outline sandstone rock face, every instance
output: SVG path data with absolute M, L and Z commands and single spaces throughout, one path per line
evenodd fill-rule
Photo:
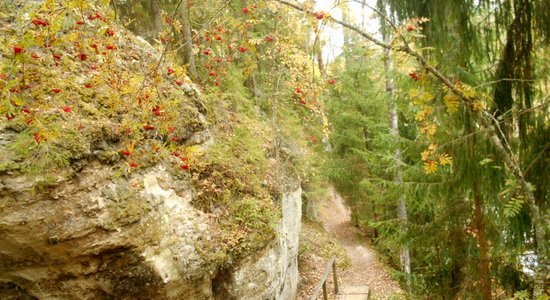
M 283 217 L 278 226 L 278 236 L 268 247 L 224 270 L 216 270 L 206 265 L 197 246 L 201 241 L 210 239 L 206 214 L 195 209 L 190 203 L 196 192 L 188 179 L 174 178 L 161 164 L 127 178 L 117 178 L 110 167 L 93 162 L 69 180 L 60 179 L 54 184 L 40 188 L 32 187 L 34 182 L 23 176 L 1 175 L 0 180 L 0 299 L 276 299 L 294 299 L 298 279 L 297 258 L 301 210 L 301 189 L 284 194 L 282 201 Z
M 215 299 L 295 299 L 298 282 L 298 267 L 297 263 L 301 220 L 301 198 L 302 190 L 299 188 L 283 195 L 282 200 L 283 217 L 279 225 L 277 242 L 260 253 L 248 258 L 225 275 L 217 284 L 216 289 L 221 291 Z

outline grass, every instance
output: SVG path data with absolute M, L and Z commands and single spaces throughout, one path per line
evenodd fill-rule
M 304 219 L 302 222 L 302 228 L 300 237 L 299 260 L 303 262 L 309 255 L 315 255 L 327 260 L 334 256 L 338 257 L 336 258 L 337 264 L 340 269 L 349 269 L 351 266 L 351 260 L 347 254 L 346 250 L 342 246 L 339 241 L 329 235 L 324 229 L 321 224 Z

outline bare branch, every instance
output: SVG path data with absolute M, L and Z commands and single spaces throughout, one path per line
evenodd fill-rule
M 369 8 L 369 9 L 373 11 L 381 17 L 386 22 L 396 31 L 398 31 L 398 29 L 397 25 L 393 22 L 392 23 L 391 19 L 377 9 L 371 6 L 365 2 L 357 0 L 350 0 L 350 1 L 361 4 L 362 5 Z
M 501 78 L 501 79 L 484 83 L 476 86 L 476 88 L 494 84 L 504 81 L 508 81 L 525 82 L 535 82 L 535 80 L 527 79 L 523 79 L 505 78 Z
M 329 20 L 351 30 L 357 33 L 375 44 L 384 48 L 391 49 L 391 45 L 384 42 L 380 40 L 375 38 L 373 35 L 369 34 L 354 26 L 334 18 L 330 16 L 324 16 Z M 299 5 L 283 0 L 274 0 L 276 1 L 304 12 L 310 15 L 314 13 L 313 11 L 306 9 Z

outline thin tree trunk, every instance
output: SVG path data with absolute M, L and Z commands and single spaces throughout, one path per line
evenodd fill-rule
M 154 19 L 155 29 L 155 30 L 157 34 L 161 32 L 163 26 L 163 22 L 159 6 L 157 0 L 150 0 L 150 8 Z
M 322 53 L 322 49 L 320 33 L 320 29 L 318 27 L 315 31 L 314 51 L 316 52 L 318 67 L 322 78 L 326 77 L 326 73 Z
M 522 190 L 527 200 L 527 204 L 531 215 L 534 232 L 535 241 L 535 252 L 537 259 L 537 266 L 535 267 L 534 284 L 534 289 L 533 294 L 535 300 L 543 295 L 545 291 L 545 278 L 550 271 L 548 258 L 548 254 L 546 246 L 546 226 L 545 221 L 536 202 L 531 184 L 526 181 L 520 166 L 512 152 L 505 147 L 496 132 L 492 122 L 489 117 L 480 113 L 480 120 L 482 125 L 486 128 L 487 134 L 498 153 L 510 169 L 515 178 L 519 181 Z
M 258 87 L 255 73 L 252 73 L 245 81 L 245 85 L 252 93 L 255 99 L 261 96 L 261 93 Z
M 350 55 L 351 41 L 349 28 L 343 27 L 343 32 L 344 56 L 346 64 L 346 70 L 350 70 L 348 69 L 352 64 L 352 59 Z M 348 22 L 349 18 L 349 10 L 347 4 L 342 4 L 341 10 L 342 12 L 342 17 L 344 21 L 344 22 Z
M 366 26 L 366 0 L 362 0 L 361 5 L 361 29 L 365 30 Z
M 488 244 L 485 236 L 485 232 L 484 219 L 482 207 L 482 198 L 480 194 L 478 182 L 474 180 L 473 183 L 474 200 L 475 208 L 475 216 L 476 236 L 479 247 L 481 263 L 481 270 L 480 277 L 482 282 L 483 294 L 483 300 L 492 300 L 492 285 L 490 275 L 490 264 L 488 250 Z
M 449 242 L 450 250 L 449 261 L 441 262 L 443 263 L 442 268 L 447 270 L 449 276 L 442 276 L 446 278 L 444 287 L 446 291 L 443 299 L 460 299 L 459 295 L 462 289 L 462 285 L 465 280 L 464 267 L 466 263 L 466 258 L 464 254 L 466 246 L 464 231 L 460 217 L 457 213 L 450 216 L 449 225 Z M 457 197 L 453 197 L 453 204 L 458 205 Z
M 384 63 L 386 79 L 386 90 L 389 100 L 389 112 L 390 130 L 391 134 L 397 140 L 399 136 L 397 107 L 395 93 L 395 84 L 392 76 L 393 70 L 393 63 L 390 56 L 390 50 L 385 48 L 385 61 Z M 404 194 L 400 192 L 398 200 L 398 217 L 401 224 L 401 229 L 405 235 L 407 232 L 408 214 L 406 204 L 406 199 Z M 400 252 L 401 267 L 407 276 L 407 284 L 409 291 L 411 286 L 410 277 L 411 272 L 410 263 L 410 255 L 408 245 L 403 245 Z M 398 186 L 402 185 L 403 181 L 402 168 L 401 159 L 402 161 L 401 147 L 397 146 L 394 155 L 395 170 L 394 179 L 394 183 Z
M 190 21 L 189 16 L 190 9 L 191 5 L 191 0 L 187 0 L 187 4 L 182 12 L 182 20 L 183 46 L 183 62 L 187 65 L 187 69 L 189 74 L 192 79 L 198 79 L 198 74 L 196 69 L 195 60 L 193 54 L 193 46 Z

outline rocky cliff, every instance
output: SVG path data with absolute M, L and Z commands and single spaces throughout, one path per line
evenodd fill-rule
M 259 115 L 243 115 L 233 100 L 205 94 L 185 76 L 184 71 L 162 56 L 162 52 L 110 22 L 109 12 L 88 4 L 85 8 L 67 4 L 64 14 L 46 14 L 62 4 L 17 1 L 0 3 L 1 42 L 0 81 L 1 96 L 0 111 L 5 116 L 0 123 L 0 299 L 294 299 L 298 279 L 297 258 L 301 211 L 301 189 L 295 175 L 289 175 L 274 157 L 273 129 Z M 46 21 L 38 16 L 55 16 Z
M 301 211 L 301 189 L 284 193 L 281 202 L 282 218 L 277 224 L 275 238 L 263 249 L 222 269 L 216 269 L 205 260 L 201 249 L 197 245 L 206 240 L 214 243 L 209 224 L 214 216 L 195 209 L 191 203 L 196 192 L 189 180 L 177 180 L 161 166 L 156 166 L 125 179 L 112 179 L 109 168 L 96 164 L 90 164 L 70 180 L 60 182 L 46 191 L 34 191 L 28 178 L 3 176 L 1 180 L 0 234 L 0 299 L 156 299 L 294 299 L 298 279 L 297 268 L 298 241 Z

